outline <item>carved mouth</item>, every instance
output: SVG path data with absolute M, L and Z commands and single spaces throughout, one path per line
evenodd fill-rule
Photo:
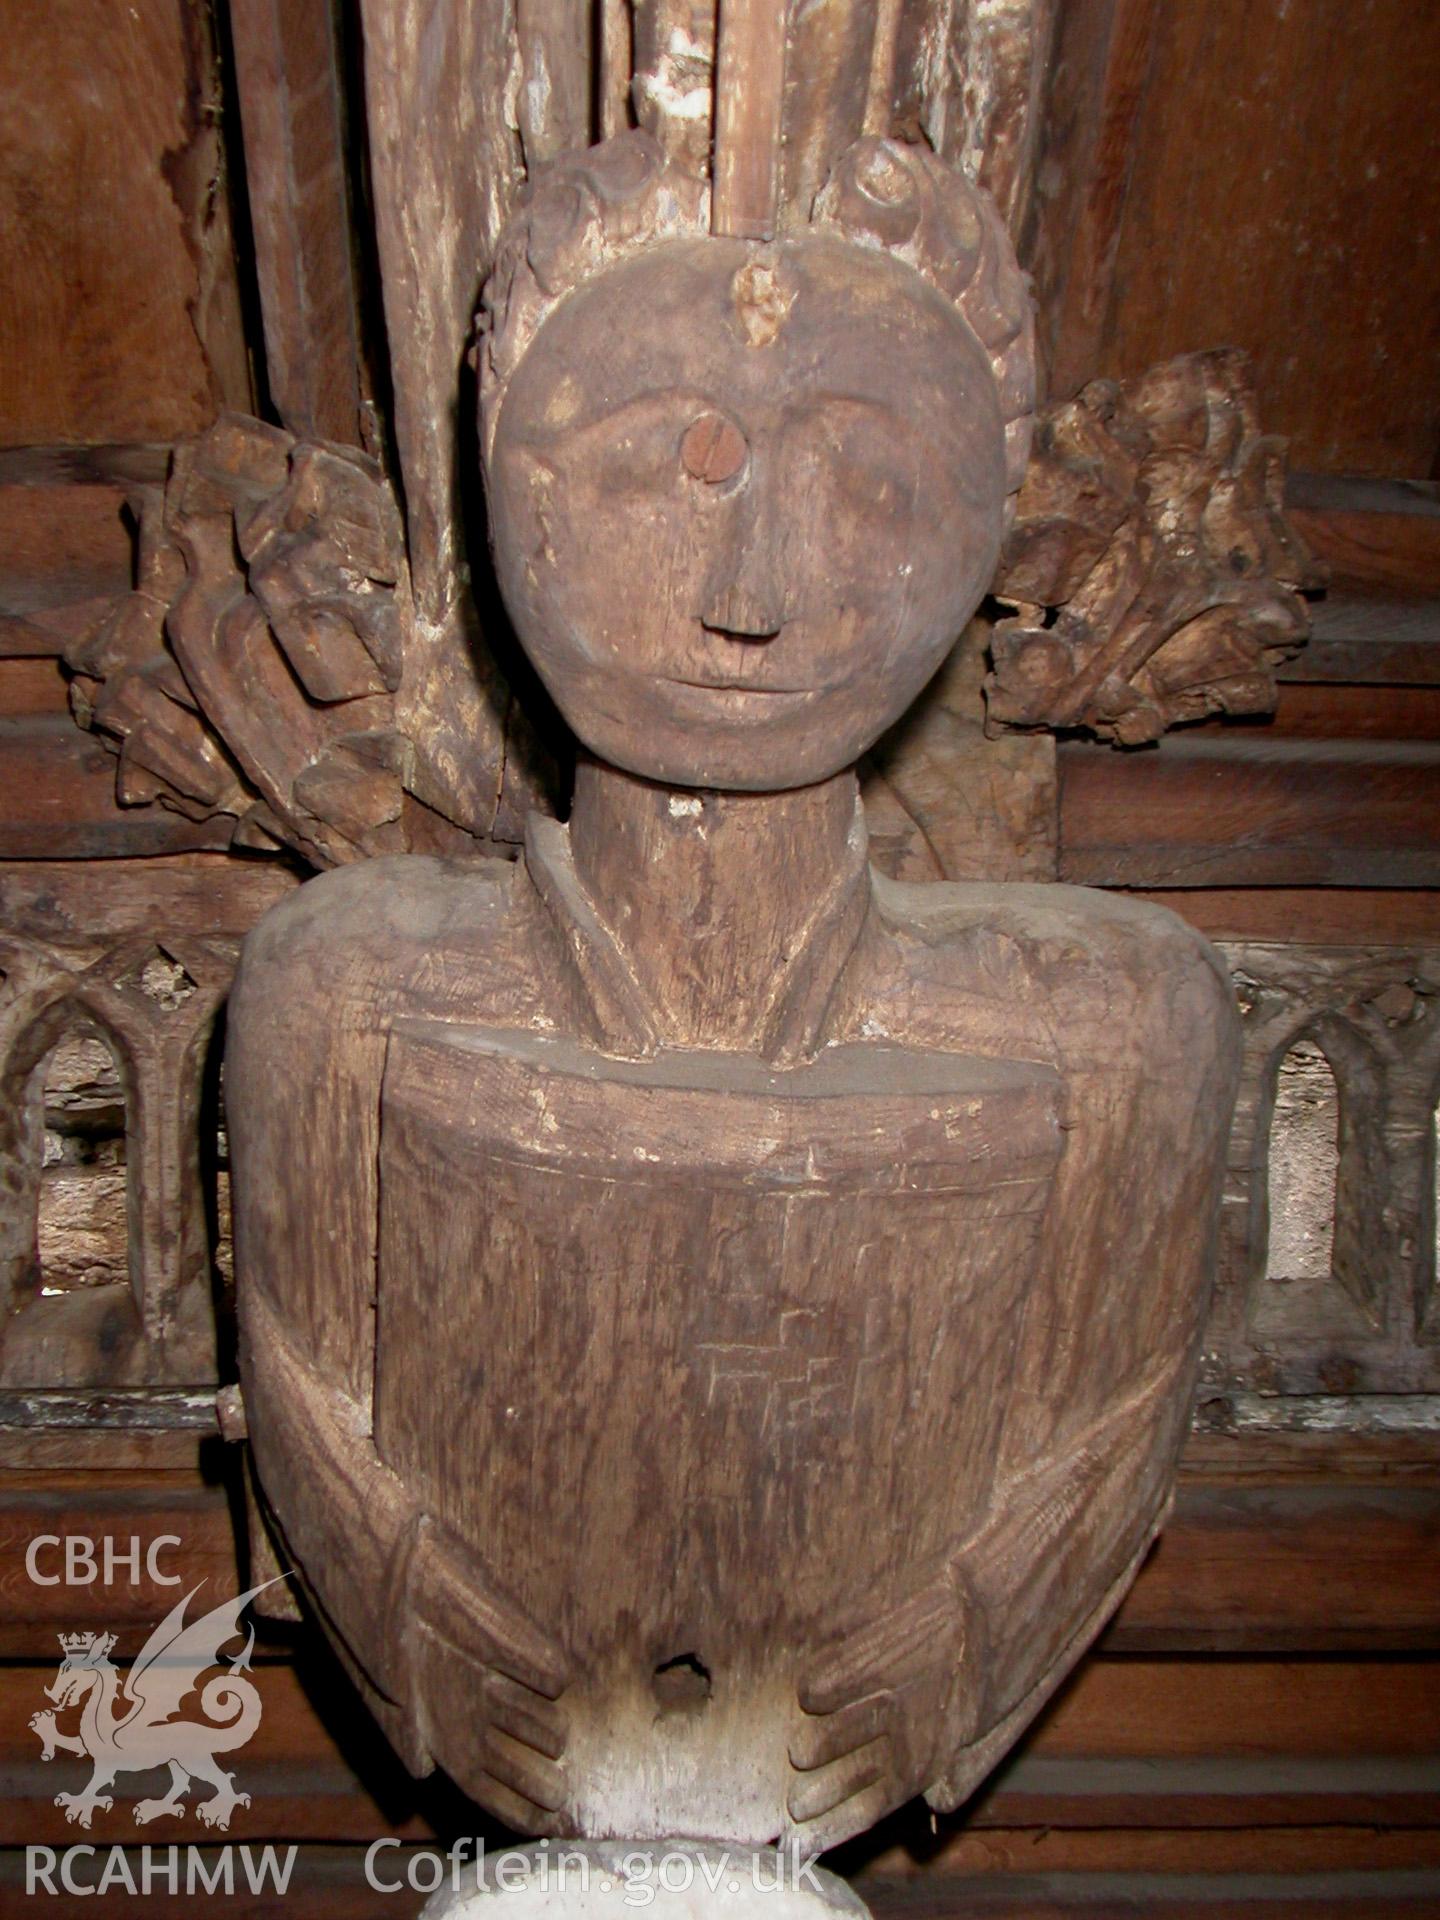
M 808 696 L 814 694 L 820 690 L 812 687 L 798 687 L 763 685 L 743 678 L 705 679 L 675 676 L 672 684 L 708 691 L 733 692 L 770 696 Z
M 702 619 L 700 624 L 704 632 L 734 643 L 762 646 L 775 638 L 782 630 L 783 622 L 764 620 L 743 626 L 729 626 Z

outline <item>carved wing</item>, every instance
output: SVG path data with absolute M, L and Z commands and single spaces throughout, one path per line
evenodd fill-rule
M 125 1720 L 159 1725 L 172 1717 L 205 1670 L 217 1664 L 221 1646 L 241 1633 L 240 1616 L 252 1599 L 274 1580 L 235 1596 L 187 1624 L 184 1613 L 200 1586 L 190 1589 L 152 1633 L 126 1676 L 122 1692 L 135 1703 Z

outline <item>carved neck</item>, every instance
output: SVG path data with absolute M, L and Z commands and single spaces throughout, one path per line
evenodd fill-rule
M 841 968 L 859 932 L 869 894 L 865 836 L 853 771 L 798 791 L 765 794 L 702 792 L 649 783 L 587 758 L 579 765 L 569 830 L 569 854 L 579 888 L 634 988 L 656 1045 L 758 1050 L 777 1059 L 809 1050 Z

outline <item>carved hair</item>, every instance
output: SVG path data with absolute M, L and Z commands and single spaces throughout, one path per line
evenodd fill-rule
M 1028 291 L 997 211 L 984 193 L 921 146 L 867 136 L 847 148 L 815 201 L 809 225 L 901 259 L 956 306 L 992 359 L 1006 429 L 1007 485 L 1013 494 L 1024 476 L 1034 398 L 1032 318 Z M 636 130 L 554 162 L 527 190 L 502 236 L 484 295 L 481 395 L 487 457 L 501 398 L 512 375 L 548 315 L 577 285 L 626 256 L 663 240 L 700 237 L 709 230 L 709 185 L 672 164 L 651 134 Z M 756 261 L 763 266 L 767 249 L 756 243 Z

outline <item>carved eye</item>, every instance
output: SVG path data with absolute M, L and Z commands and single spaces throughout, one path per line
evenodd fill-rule
M 711 486 L 719 486 L 734 479 L 745 466 L 749 452 L 748 444 L 740 427 L 728 417 L 712 409 L 698 414 L 687 428 L 681 440 L 680 457 L 687 472 L 695 479 Z

